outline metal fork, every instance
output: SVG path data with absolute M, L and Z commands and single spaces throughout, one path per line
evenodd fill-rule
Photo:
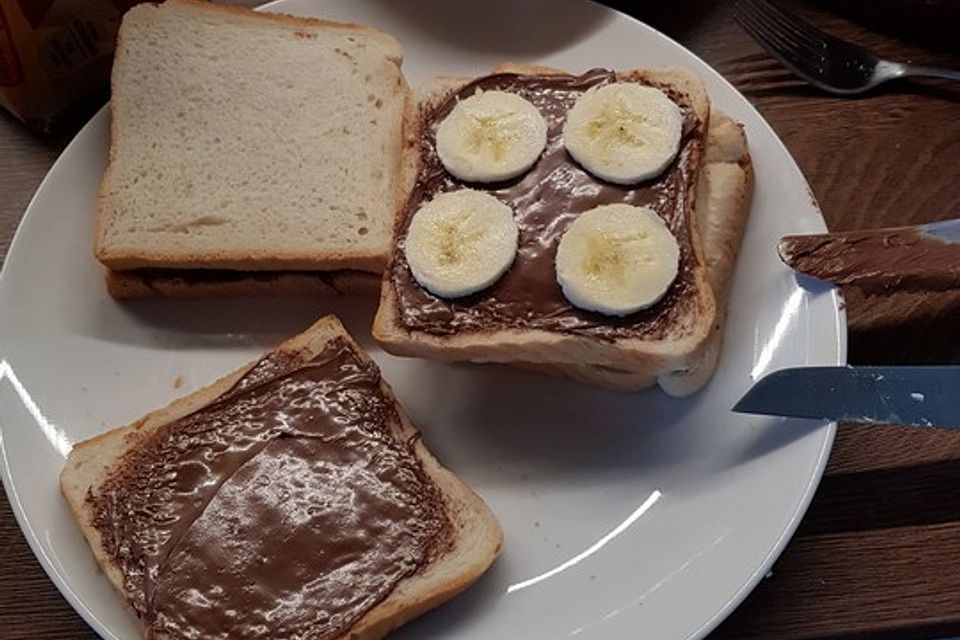
M 960 80 L 960 71 L 884 60 L 868 49 L 828 34 L 768 0 L 737 0 L 735 15 L 738 22 L 767 52 L 778 59 L 794 73 L 819 88 L 835 94 L 850 95 L 864 92 L 886 81 L 911 76 L 924 76 Z

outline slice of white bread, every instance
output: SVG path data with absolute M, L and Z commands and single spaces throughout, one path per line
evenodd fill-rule
M 401 71 L 402 49 L 394 38 L 368 27 L 258 12 L 193 0 L 169 0 L 161 5 L 141 4 L 127 12 L 120 27 L 112 78 L 110 162 L 100 186 L 94 255 L 109 268 L 117 270 L 145 267 L 269 270 L 288 269 L 381 271 L 388 258 L 395 209 L 403 194 L 399 181 L 403 122 L 411 106 L 409 89 Z
M 703 165 L 699 181 L 696 203 L 696 215 L 707 268 L 707 277 L 717 305 L 716 321 L 708 343 L 700 360 L 685 370 L 652 375 L 588 365 L 562 365 L 540 364 L 524 368 L 571 378 L 585 383 L 618 390 L 634 390 L 646 388 L 658 383 L 665 392 L 674 396 L 684 396 L 696 392 L 708 382 L 716 366 L 722 344 L 728 301 L 737 259 L 749 214 L 753 188 L 753 170 L 746 137 L 742 126 L 724 114 L 714 110 L 711 114 Z
M 709 285 L 694 212 L 690 210 L 686 213 L 691 236 L 693 279 L 696 299 L 691 304 L 694 311 L 676 320 L 665 338 L 655 340 L 629 337 L 602 339 L 584 335 L 536 329 L 505 329 L 437 335 L 407 328 L 400 320 L 395 289 L 389 273 L 384 277 L 380 301 L 373 329 L 374 338 L 388 351 L 398 355 L 453 361 L 516 363 L 591 364 L 655 376 L 667 371 L 686 370 L 700 360 L 714 325 L 715 302 Z M 699 77 L 683 69 L 637 69 L 616 73 L 619 80 L 654 84 L 684 95 L 701 124 L 696 134 L 702 143 L 708 129 L 710 109 L 708 96 Z M 420 114 L 434 109 L 471 78 L 438 78 L 418 88 L 416 94 Z M 422 116 L 418 115 L 414 126 L 410 128 L 403 176 L 408 189 L 415 179 L 419 164 L 417 144 L 422 133 Z M 494 73 L 545 74 L 561 72 L 545 67 L 508 64 L 495 68 Z M 697 184 L 695 179 L 687 186 L 691 202 L 695 196 Z M 693 175 L 697 175 L 701 158 L 698 153 Z M 401 208 L 397 224 L 403 224 Z
M 122 271 L 108 270 L 106 277 L 107 292 L 115 299 L 136 299 L 154 297 L 190 299 L 200 298 L 255 297 L 267 297 L 293 295 L 348 295 L 377 296 L 380 288 L 380 276 L 373 273 L 349 270 L 329 271 L 228 271 L 201 269 L 183 271 L 172 269 L 161 269 L 153 270 L 135 269 Z
M 389 596 L 364 614 L 340 639 L 374 640 L 407 621 L 463 591 L 493 563 L 502 545 L 502 533 L 495 517 L 480 497 L 436 460 L 417 436 L 418 432 L 397 402 L 388 385 L 381 380 L 381 391 L 396 408 L 401 420 L 393 435 L 399 441 L 414 442 L 414 452 L 426 473 L 439 489 L 453 530 L 451 546 L 428 565 L 399 583 Z M 250 363 L 212 384 L 147 415 L 128 426 L 113 430 L 75 445 L 60 475 L 61 490 L 93 551 L 99 565 L 117 590 L 123 595 L 123 574 L 106 549 L 93 521 L 94 514 L 87 497 L 97 495 L 98 491 L 142 440 L 161 427 L 209 405 L 234 385 L 255 363 Z M 350 337 L 336 317 L 328 316 L 321 319 L 303 333 L 284 342 L 275 351 L 293 355 L 296 363 L 307 362 L 334 340 L 346 340 L 355 356 L 362 362 L 375 367 L 372 361 Z

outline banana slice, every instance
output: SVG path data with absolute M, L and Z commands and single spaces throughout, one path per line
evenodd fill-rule
M 459 102 L 438 126 L 436 137 L 436 148 L 443 166 L 455 177 L 468 182 L 493 182 L 505 180 L 521 175 L 535 163 L 545 147 L 547 138 L 547 124 L 535 106 L 520 96 L 502 91 L 488 91 L 477 93 Z
M 630 184 L 654 177 L 663 172 L 676 156 L 681 139 L 683 118 L 678 105 L 659 89 L 632 83 L 614 83 L 592 88 L 578 99 L 567 115 L 562 134 L 565 147 L 577 162 L 596 177 L 618 184 Z
M 513 262 L 517 251 L 519 230 L 510 207 L 488 194 L 475 190 L 463 189 L 458 191 L 441 193 L 418 210 L 411 221 L 405 241 L 405 254 L 413 275 L 418 283 L 433 294 L 445 298 L 457 298 L 482 290 L 497 281 L 509 268 Z
M 624 316 L 654 305 L 665 293 L 678 274 L 680 252 L 677 241 L 664 222 L 652 209 L 624 204 L 612 204 L 597 207 L 581 214 L 568 228 L 561 238 L 556 256 L 557 279 L 566 298 L 576 307 L 613 316 Z

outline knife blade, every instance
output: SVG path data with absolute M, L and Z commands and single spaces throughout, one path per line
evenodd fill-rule
M 960 288 L 960 218 L 922 225 L 810 235 L 784 236 L 779 243 L 779 255 L 785 263 L 800 272 L 834 284 L 856 286 L 868 292 L 888 292 L 892 290 L 915 291 L 946 291 Z
M 849 366 L 788 368 L 771 373 L 756 382 L 733 408 L 734 412 L 792 417 L 941 427 L 960 430 L 960 366 L 930 366 L 853 367 Z

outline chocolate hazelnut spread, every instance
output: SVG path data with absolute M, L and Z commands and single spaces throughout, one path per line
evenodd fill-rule
M 261 270 L 197 269 L 175 268 L 155 268 L 145 267 L 122 272 L 139 277 L 146 286 L 153 286 L 158 282 L 165 282 L 176 279 L 186 284 L 219 283 L 227 283 L 250 280 L 268 282 L 283 276 L 294 275 L 316 278 L 332 288 L 336 288 L 334 276 L 341 275 L 350 275 L 373 278 L 378 276 L 374 273 L 355 270 L 335 270 L 323 271 L 301 270 Z
M 688 213 L 692 210 L 693 185 L 702 153 L 704 126 L 685 97 L 666 87 L 660 87 L 679 105 L 684 118 L 683 136 L 677 158 L 659 177 L 634 185 L 622 186 L 598 180 L 573 161 L 564 148 L 561 137 L 564 118 L 579 96 L 590 88 L 617 80 L 613 72 L 595 69 L 580 76 L 496 74 L 478 79 L 462 87 L 434 109 L 421 113 L 423 133 L 418 143 L 421 163 L 405 209 L 391 273 L 397 295 L 398 317 L 406 328 L 439 335 L 517 327 L 582 334 L 607 339 L 619 337 L 661 338 L 677 330 L 676 320 L 696 315 L 689 313 L 697 302 L 693 251 Z M 554 261 L 558 243 L 567 226 L 581 213 L 601 204 L 620 203 L 651 207 L 664 219 L 680 245 L 680 271 L 664 298 L 650 308 L 622 318 L 613 318 L 572 307 L 557 284 Z M 421 287 L 412 276 L 404 255 L 404 234 L 411 218 L 424 203 L 443 192 L 463 188 L 482 188 L 513 208 L 520 231 L 518 254 L 510 270 L 492 286 L 480 292 L 454 300 L 439 299 Z M 490 185 L 465 184 L 446 172 L 435 150 L 435 128 L 460 100 L 479 90 L 499 90 L 518 94 L 537 106 L 549 126 L 546 150 L 530 171 L 514 180 Z
M 413 453 L 414 442 L 396 438 L 400 420 L 391 401 L 382 394 L 377 368 L 362 362 L 342 338 L 305 364 L 288 354 L 272 354 L 259 362 L 214 403 L 145 435 L 97 495 L 88 496 L 104 546 L 123 574 L 125 593 L 147 628 L 147 637 L 246 639 L 310 638 L 320 640 L 337 637 L 392 592 L 398 583 L 432 561 L 450 545 L 452 530 L 440 493 Z
M 892 229 L 855 231 L 829 234 L 784 237 L 780 244 L 780 255 L 788 265 L 801 272 L 838 285 L 854 286 L 870 293 L 884 293 L 892 291 L 946 291 L 960 288 L 960 245 L 923 233 L 913 226 Z

